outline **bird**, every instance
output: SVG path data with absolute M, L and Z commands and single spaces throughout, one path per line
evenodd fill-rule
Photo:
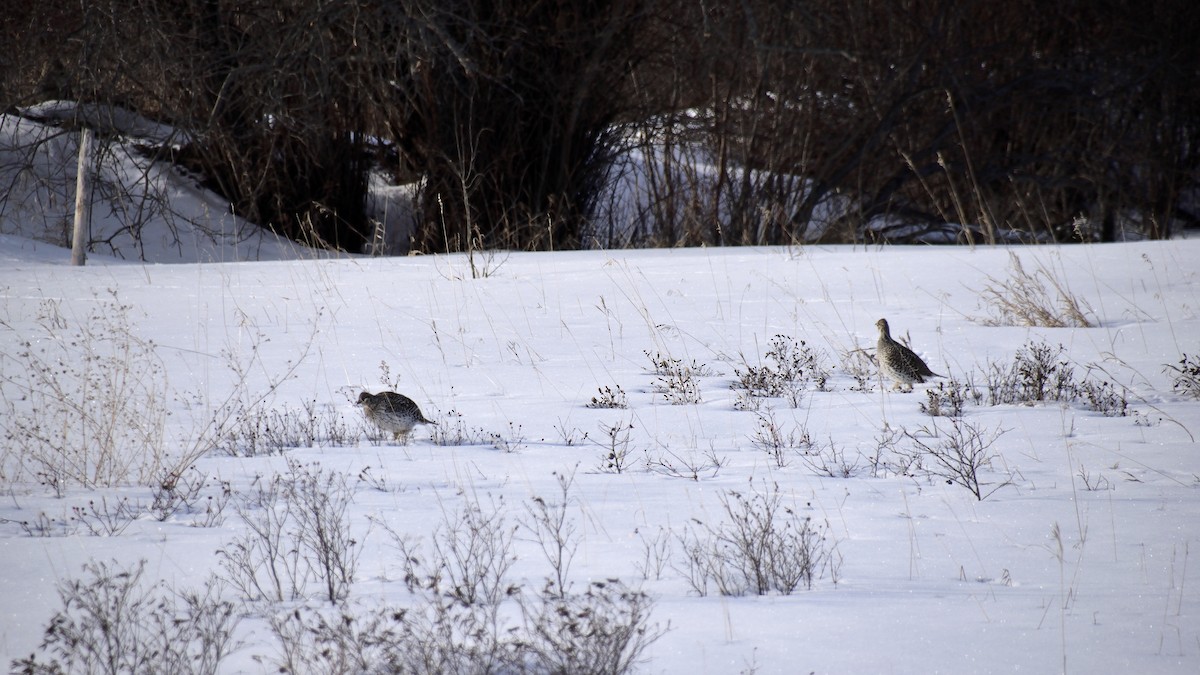
M 894 340 L 890 335 L 889 325 L 886 319 L 881 318 L 875 324 L 879 331 L 877 346 L 877 356 L 881 371 L 894 381 L 893 390 L 907 387 L 907 391 L 912 391 L 914 383 L 921 383 L 930 378 L 945 376 L 934 373 L 920 357 L 907 347 Z
M 358 399 L 358 404 L 363 410 L 365 417 L 382 430 L 392 433 L 395 440 L 406 439 L 416 424 L 433 424 L 434 422 L 424 417 L 417 404 L 405 395 L 390 391 L 372 394 L 363 390 Z

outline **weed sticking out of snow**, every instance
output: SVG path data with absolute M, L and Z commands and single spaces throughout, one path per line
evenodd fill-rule
M 1164 371 L 1172 377 L 1172 388 L 1176 393 L 1196 399 L 1200 399 L 1200 358 L 1183 354 L 1180 358 L 1178 365 L 1164 365 Z

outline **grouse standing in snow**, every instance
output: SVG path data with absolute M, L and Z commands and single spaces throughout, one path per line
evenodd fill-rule
M 362 408 L 365 416 L 381 430 L 393 433 L 394 439 L 407 441 L 408 435 L 417 424 L 434 424 L 431 420 L 426 419 L 415 402 L 406 396 L 388 390 L 375 395 L 364 391 L 359 396 L 358 403 Z
M 912 391 L 914 383 L 921 383 L 932 377 L 944 377 L 933 372 L 920 357 L 908 348 L 894 340 L 890 335 L 889 325 L 886 319 L 880 319 L 875 323 L 880 332 L 877 344 L 877 357 L 881 371 L 894 381 L 893 389 L 902 389 L 906 386 L 908 391 Z

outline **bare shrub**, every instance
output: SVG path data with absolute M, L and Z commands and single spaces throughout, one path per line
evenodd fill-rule
M 513 590 L 506 578 L 507 572 L 516 561 L 512 546 L 516 528 L 508 523 L 499 504 L 493 503 L 485 510 L 477 501 L 471 500 L 455 513 L 447 514 L 443 526 L 436 531 L 432 539 L 428 563 L 423 561 L 418 545 L 392 533 L 405 564 L 405 582 L 411 592 L 422 589 L 448 594 L 451 599 L 465 606 L 480 604 L 496 606 Z
M 856 451 L 853 456 L 848 455 L 844 448 L 830 439 L 825 444 L 814 444 L 800 456 L 805 465 L 817 475 L 832 478 L 851 478 L 857 475 L 862 468 L 864 459 L 861 453 Z
M 1107 381 L 1090 379 L 1086 376 L 1081 380 L 1076 378 L 1073 364 L 1063 356 L 1065 349 L 1060 345 L 1057 350 L 1044 343 L 1030 342 L 1017 352 L 1012 363 L 1008 367 L 995 363 L 990 364 L 987 379 L 988 393 L 986 399 L 988 405 L 1017 404 L 1029 405 L 1045 401 L 1057 401 L 1067 403 L 1079 402 L 1088 408 L 1107 416 L 1128 416 L 1128 403 L 1124 388 Z
M 568 507 L 572 500 L 570 493 L 574 480 L 574 471 L 570 475 L 553 472 L 559 491 L 554 500 L 550 501 L 540 496 L 534 496 L 526 506 L 527 517 L 521 523 L 532 536 L 542 551 L 551 570 L 553 587 L 565 592 L 568 587 L 568 578 L 571 564 L 577 548 L 574 522 L 568 518 Z
M 754 396 L 746 390 L 736 390 L 733 406 L 734 409 L 740 411 L 749 411 L 756 412 L 762 410 L 764 406 L 764 400 L 760 397 Z
M 952 377 L 948 382 L 939 382 L 936 386 L 926 389 L 927 401 L 919 405 L 922 412 L 932 417 L 962 417 L 967 401 L 974 401 L 977 406 L 983 399 L 983 392 L 978 389 L 971 383 L 963 383 Z
M 465 421 L 461 412 L 453 409 L 447 412 L 436 416 L 437 421 L 431 426 L 431 442 L 438 446 L 460 446 L 480 444 L 484 441 L 485 431 L 481 428 L 468 426 Z
M 99 297 L 87 318 L 73 328 L 55 301 L 43 301 L 36 318 L 39 335 L 23 337 L 17 352 L 0 358 L 15 363 L 16 369 L 0 368 L 0 390 L 4 390 L 2 420 L 4 449 L 0 455 L 10 466 L 0 468 L 0 474 L 17 481 L 28 470 L 60 497 L 72 483 L 90 488 L 148 481 L 160 467 L 171 461 L 166 455 L 165 430 L 168 394 L 165 367 L 156 352 L 155 344 L 136 335 L 129 315 L 132 309 L 111 290 L 107 298 Z
M 905 436 L 913 442 L 915 452 L 928 461 L 921 462 L 920 466 L 927 475 L 965 488 L 981 501 L 1012 482 L 1009 478 L 993 483 L 985 482 L 982 472 L 991 468 L 996 455 L 992 447 L 1004 430 L 988 431 L 974 424 L 958 419 L 951 419 L 949 427 L 923 427 L 915 432 L 905 431 Z
M 1067 359 L 1061 358 L 1065 350 L 1060 344 L 1056 350 L 1045 343 L 1030 342 L 1017 352 L 1011 365 L 1006 368 L 993 362 L 987 375 L 988 406 L 1017 403 L 1028 404 L 1049 400 L 1066 401 L 1074 400 L 1077 393 L 1073 367 Z
M 670 565 L 671 551 L 671 533 L 667 528 L 659 527 L 654 536 L 649 538 L 644 534 L 639 534 L 642 543 L 643 553 L 641 560 L 635 562 L 644 580 L 661 580 L 664 570 Z
M 712 373 L 705 364 L 699 364 L 694 360 L 685 364 L 682 360 L 656 353 L 652 355 L 646 352 L 652 363 L 656 377 L 653 388 L 656 393 L 661 394 L 668 403 L 680 405 L 685 404 L 693 404 L 701 402 L 701 395 L 699 378 Z
M 620 675 L 633 672 L 647 648 L 666 631 L 649 622 L 653 601 L 647 594 L 629 588 L 617 578 L 591 583 L 583 593 L 563 593 L 549 581 L 541 593 L 532 596 L 513 590 L 518 613 L 516 623 L 496 617 L 484 605 L 464 605 L 424 593 L 416 607 L 359 611 L 344 608 L 331 612 L 304 608 L 271 617 L 271 626 L 279 644 L 279 657 L 273 661 L 280 672 L 338 675 L 347 672 L 387 672 L 419 675 L 509 673 L 545 674 Z
M 152 494 L 152 503 L 149 509 L 154 518 L 162 523 L 181 511 L 190 511 L 193 503 L 199 500 L 206 478 L 197 471 L 194 465 L 186 470 L 166 471 L 161 472 L 155 481 L 155 485 Z
M 294 378 L 297 370 L 306 359 L 320 329 L 320 324 L 314 321 L 307 342 L 303 344 L 297 357 L 288 361 L 285 367 L 280 370 L 267 368 L 262 360 L 261 345 L 270 339 L 255 327 L 253 320 L 243 316 L 242 321 L 253 330 L 248 346 L 222 349 L 222 353 L 226 366 L 234 379 L 234 384 L 221 400 L 214 402 L 199 394 L 193 394 L 194 401 L 188 404 L 211 409 L 208 418 L 201 421 L 191 435 L 192 440 L 176 465 L 180 467 L 189 465 L 202 455 L 215 451 L 234 456 L 252 456 L 277 452 L 278 444 L 272 446 L 262 428 L 264 417 L 269 414 L 268 403 L 283 384 Z M 267 373 L 267 380 L 263 388 L 251 390 L 249 386 L 253 373 Z
M 52 517 L 44 511 L 40 511 L 31 520 L 22 520 L 0 519 L 0 523 L 17 525 L 27 537 L 44 537 L 71 536 L 77 533 L 79 528 L 72 518 L 66 517 L 60 518 Z
M 155 519 L 161 522 L 183 515 L 196 515 L 193 525 L 200 527 L 213 527 L 222 524 L 224 510 L 232 495 L 232 489 L 228 481 L 218 481 L 218 493 L 205 495 L 205 490 L 209 482 L 207 477 L 199 472 L 193 465 L 185 469 L 163 470 L 154 485 L 151 504 L 148 509 Z
M 348 482 L 345 474 L 335 471 L 325 471 L 316 466 L 304 467 L 293 461 L 289 466 L 287 497 L 292 504 L 295 523 L 293 538 L 297 541 L 316 577 L 323 586 L 323 595 L 330 603 L 337 603 L 347 597 L 356 572 L 361 547 L 351 534 L 349 508 L 356 491 Z
M 818 391 L 826 391 L 831 374 L 822 355 L 801 341 L 797 341 L 786 335 L 775 335 L 764 356 L 766 363 L 757 367 L 747 363 L 741 368 L 735 368 L 735 375 L 739 378 L 730 388 L 745 390 L 751 396 L 776 397 L 787 397 L 792 407 L 799 407 L 800 393 L 811 384 Z
M 16 525 L 27 537 L 66 537 L 80 535 L 104 537 L 119 536 L 135 521 L 139 519 L 144 512 L 140 501 L 133 501 L 126 497 L 114 498 L 111 502 L 107 496 L 89 499 L 86 505 L 73 505 L 64 509 L 60 517 L 49 516 L 44 510 L 29 520 L 0 519 L 0 524 Z
M 1200 358 L 1190 356 L 1186 353 L 1181 355 L 1178 366 L 1170 365 L 1164 365 L 1163 371 L 1172 377 L 1172 390 L 1178 394 L 1193 398 L 1200 399 Z
M 328 406 L 321 406 L 314 400 L 307 400 L 295 408 L 287 404 L 277 409 L 270 410 L 266 416 L 266 425 L 264 431 L 266 445 L 280 452 L 284 449 L 306 447 L 336 447 L 353 445 L 358 439 L 359 429 L 347 423 L 344 417 Z
M 503 504 L 492 503 L 486 510 L 474 499 L 447 517 L 426 548 L 386 525 L 404 559 L 405 581 L 417 603 L 410 608 L 375 612 L 362 621 L 343 613 L 336 622 L 319 619 L 297 639 L 311 643 L 289 651 L 358 664 L 357 669 L 412 673 L 629 673 L 637 664 L 645 650 L 664 632 L 649 622 L 652 599 L 616 579 L 590 583 L 582 593 L 573 591 L 566 575 L 577 543 L 574 523 L 565 515 L 573 478 L 558 475 L 559 494 L 553 504 L 536 497 L 523 525 L 540 545 L 551 570 L 542 588 L 533 594 L 507 577 L 516 556 L 512 546 L 516 531 L 503 514 Z M 515 622 L 509 620 L 505 607 L 516 605 Z M 356 662 L 359 654 L 375 660 L 373 664 Z
M 626 394 L 620 386 L 617 386 L 615 391 L 609 386 L 600 387 L 598 394 L 592 397 L 586 407 L 601 409 L 624 409 L 628 407 L 628 402 Z
M 488 432 L 489 441 L 494 448 L 508 454 L 519 452 L 524 449 L 526 439 L 522 431 L 522 425 L 508 422 L 508 434 L 497 432 Z
M 574 446 L 583 441 L 588 440 L 589 432 L 581 432 L 577 427 L 569 427 L 566 422 L 560 419 L 559 423 L 555 425 L 555 429 L 558 433 L 562 444 L 568 446 Z
M 286 404 L 278 408 L 266 409 L 265 405 L 250 406 L 239 411 L 236 417 L 236 424 L 224 434 L 221 450 L 227 454 L 248 457 L 283 454 L 286 450 L 305 447 L 342 447 L 356 444 L 361 434 L 375 431 L 360 423 L 352 426 L 334 408 L 319 405 L 315 400 L 308 400 L 297 406 Z
M 807 429 L 802 427 L 788 431 L 777 422 L 773 411 L 769 410 L 764 413 L 758 413 L 756 430 L 750 440 L 754 447 L 767 453 L 776 467 L 783 468 L 789 465 L 794 455 L 806 453 L 814 446 Z
M 1061 277 L 1043 263 L 1039 263 L 1034 272 L 1027 272 L 1016 254 L 1010 252 L 1010 278 L 1002 282 L 991 278 L 983 293 L 983 298 L 997 315 L 988 325 L 1012 325 L 1054 327 L 1090 327 L 1097 325 L 1088 316 L 1094 314 L 1085 302 L 1072 293 Z
M 1123 417 L 1128 415 L 1128 402 L 1125 390 L 1110 382 L 1089 380 L 1086 379 L 1078 385 L 1079 395 L 1090 410 L 1098 412 L 1108 417 Z
M 268 480 L 258 477 L 254 493 L 241 502 L 234 503 L 236 511 L 250 531 L 217 551 L 230 584 L 246 599 L 279 602 L 302 597 L 309 574 L 302 563 L 300 549 L 294 545 L 287 527 L 291 521 L 290 508 L 280 476 Z
M 745 495 L 731 490 L 721 497 L 721 503 L 726 517 L 725 521 L 715 525 L 708 525 L 698 521 L 677 538 L 682 550 L 678 564 L 673 564 L 697 594 L 705 597 L 713 587 L 721 595 L 738 596 L 750 593 L 762 595 L 772 592 L 790 594 L 799 588 L 812 589 L 813 581 L 827 571 L 836 582 L 839 565 L 833 553 L 826 528 L 784 506 L 776 488 L 767 493 Z
M 718 455 L 712 446 L 702 453 L 692 452 L 680 453 L 664 447 L 656 455 L 647 458 L 647 468 L 659 474 L 677 478 L 682 478 L 694 481 L 699 481 L 703 473 L 715 478 L 728 462 L 726 457 Z
M 384 671 L 383 667 L 387 662 L 388 644 L 396 644 L 403 617 L 403 611 L 390 612 L 354 613 L 347 606 L 328 613 L 307 608 L 292 610 L 269 617 L 270 628 L 276 639 L 279 652 L 274 661 L 276 672 L 311 675 L 336 675 L 372 672 L 372 668 L 379 668 L 381 672 L 404 672 L 400 671 Z
M 354 578 L 361 549 L 351 534 L 348 512 L 355 491 L 343 474 L 289 461 L 287 474 L 275 474 L 270 480 L 259 477 L 254 492 L 235 505 L 235 509 L 250 531 L 219 550 L 220 560 L 230 582 L 246 599 L 279 602 L 305 597 L 310 581 L 319 583 L 327 600 L 333 604 L 346 598 Z
M 851 391 L 872 392 L 877 378 L 878 368 L 872 355 L 864 349 L 856 348 L 843 353 L 841 357 L 841 368 L 854 379 L 855 384 L 851 386 Z
M 106 497 L 101 497 L 98 502 L 94 499 L 88 501 L 87 506 L 73 506 L 72 511 L 75 523 L 92 536 L 116 536 L 122 534 L 134 520 L 138 518 L 142 511 L 140 504 L 131 501 L 126 497 L 119 498 L 110 503 Z
M 618 579 L 590 582 L 583 593 L 565 593 L 549 582 L 535 602 L 527 599 L 521 604 L 526 636 L 521 645 L 528 670 L 537 673 L 586 673 L 598 675 L 608 673 L 631 673 L 639 663 L 645 650 L 664 633 L 664 629 L 648 624 L 654 601 L 642 591 L 631 589 Z
M 893 428 L 885 423 L 883 427 L 874 438 L 875 448 L 866 459 L 871 471 L 871 477 L 876 478 L 886 477 L 889 471 L 895 475 L 909 475 L 910 463 L 906 461 L 897 462 L 895 458 L 906 456 L 898 450 L 899 442 L 904 436 L 903 430 Z
M 38 653 L 13 662 L 13 672 L 28 675 L 53 675 L 99 673 L 174 673 L 204 675 L 217 673 L 221 663 L 233 647 L 232 633 L 239 620 L 234 604 L 218 599 L 215 585 L 211 580 L 202 591 L 165 592 L 162 588 L 146 588 L 142 581 L 145 565 L 143 560 L 131 568 L 124 568 L 117 563 L 91 562 L 84 566 L 85 577 L 60 582 L 58 592 L 63 606 L 50 621 Z
M 601 436 L 593 440 L 602 449 L 599 471 L 606 473 L 624 473 L 629 470 L 634 450 L 631 444 L 631 433 L 634 428 L 632 423 L 620 421 L 612 425 L 600 424 Z
M 427 548 L 388 527 L 402 556 L 406 587 L 419 598 L 418 606 L 403 613 L 403 635 L 393 653 L 401 666 L 399 672 L 488 672 L 513 667 L 517 661 L 512 644 L 506 644 L 500 611 L 502 603 L 519 592 L 519 587 L 507 578 L 507 572 L 517 560 L 512 544 L 517 527 L 508 523 L 498 504 L 493 503 L 486 509 L 472 498 L 456 512 L 446 514 L 443 524 L 436 530 Z

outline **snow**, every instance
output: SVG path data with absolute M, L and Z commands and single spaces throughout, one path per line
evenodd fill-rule
M 1200 539 L 1200 402 L 1175 391 L 1166 367 L 1200 351 L 1200 240 L 1025 248 L 907 247 L 734 248 L 374 257 L 317 255 L 240 222 L 193 178 L 144 159 L 135 144 L 169 142 L 173 131 L 128 114 L 114 117 L 99 183 L 124 187 L 100 196 L 92 234 L 112 245 L 75 268 L 60 243 L 73 201 L 75 136 L 55 126 L 73 114 L 73 104 L 50 103 L 0 123 L 0 348 L 0 430 L 30 419 L 78 440 L 40 385 L 30 391 L 30 353 L 54 360 L 68 408 L 127 394 L 146 408 L 129 423 L 139 428 L 164 411 L 161 451 L 179 458 L 212 437 L 213 421 L 243 408 L 271 423 L 304 410 L 342 425 L 347 439 L 250 457 L 212 449 L 194 462 L 204 498 L 232 494 L 216 522 L 203 523 L 203 508 L 153 518 L 153 476 L 97 487 L 46 485 L 14 439 L 0 435 L 0 663 L 34 654 L 60 602 L 57 588 L 91 561 L 146 562 L 146 580 L 176 589 L 200 588 L 212 574 L 228 577 L 219 553 L 249 530 L 232 506 L 293 461 L 344 475 L 355 490 L 347 521 L 362 555 L 345 607 L 362 616 L 382 606 L 413 606 L 398 548 L 385 529 L 427 544 L 446 518 L 472 503 L 521 523 L 534 497 L 561 502 L 559 476 L 573 476 L 567 511 L 578 547 L 567 577 L 577 591 L 591 581 L 619 578 L 655 599 L 650 622 L 668 630 L 648 649 L 642 673 L 849 673 L 1200 672 L 1200 595 L 1189 548 Z M 1030 342 L 1059 346 L 1077 376 L 1110 383 L 1129 400 L 1129 416 L 1108 417 L 1077 402 L 967 407 L 963 419 L 986 433 L 996 458 L 981 474 L 994 492 L 981 502 L 959 484 L 868 466 L 885 436 L 897 434 L 888 458 L 914 446 L 903 434 L 952 424 L 921 412 L 929 385 L 894 393 L 873 377 L 861 391 L 842 357 L 873 348 L 880 316 L 938 372 L 982 386 L 993 363 L 1006 365 Z M 726 519 L 721 500 L 732 493 L 779 495 L 784 506 L 823 529 L 837 566 L 791 595 L 698 596 L 684 576 L 680 536 Z M 1043 271 L 1084 304 L 1095 328 L 997 326 L 985 292 L 1010 278 L 1014 254 L 1027 272 Z M 735 371 L 762 364 L 777 334 L 822 353 L 832 371 L 826 392 L 806 388 L 794 408 L 783 398 L 760 399 L 758 411 L 743 410 Z M 220 672 L 272 673 L 280 651 L 265 616 L 297 605 L 326 606 L 313 584 L 304 601 L 242 607 L 235 649 Z M 362 390 L 401 390 L 442 426 L 419 427 L 408 445 L 370 435 L 354 400 Z M 816 470 L 822 457 L 788 448 L 779 462 L 755 442 L 765 416 L 786 435 L 807 432 L 817 450 L 833 448 L 858 467 L 850 478 L 831 478 Z M 394 251 L 411 217 L 411 189 L 375 185 L 375 206 L 389 226 L 378 244 Z M 512 579 L 534 594 L 551 571 L 536 540 L 518 527 Z M 672 404 L 651 358 L 698 365 L 699 403 Z M 113 513 L 124 498 L 138 516 L 107 536 L 93 536 L 89 508 Z M 116 377 L 75 393 L 71 377 L 97 377 L 96 358 L 127 347 Z M 628 437 L 625 471 L 604 470 L 613 430 Z M 604 388 L 626 394 L 625 410 L 588 407 Z M 432 433 L 459 429 L 463 444 L 436 445 Z
M 618 577 L 655 598 L 651 621 L 669 629 L 648 651 L 643 673 L 940 672 L 1197 672 L 1200 665 L 1200 595 L 1189 548 L 1200 540 L 1200 403 L 1173 392 L 1164 367 L 1200 347 L 1199 241 L 1017 249 L 808 247 L 499 254 L 488 259 L 487 278 L 473 278 L 464 256 L 155 265 L 92 256 L 86 268 L 65 267 L 68 251 L 15 236 L 0 237 L 0 361 L 5 379 L 17 376 L 19 341 L 48 338 L 36 315 L 50 301 L 72 329 L 116 293 L 138 338 L 152 341 L 172 392 L 168 438 L 181 449 L 241 377 L 228 368 L 229 353 L 242 357 L 249 391 L 262 391 L 293 369 L 265 403 L 268 411 L 310 402 L 358 425 L 357 391 L 386 389 L 380 367 L 434 419 L 460 412 L 463 425 L 507 441 L 509 453 L 485 441 L 459 446 L 435 446 L 422 426 L 407 446 L 359 438 L 345 446 L 291 448 L 284 457 L 204 456 L 197 470 L 247 492 L 256 475 L 284 471 L 287 458 L 356 476 L 366 467 L 386 488 L 358 490 L 349 519 L 364 551 L 348 606 L 411 603 L 394 545 L 371 519 L 426 541 L 440 521 L 471 497 L 519 519 L 531 497 L 556 495 L 555 473 L 575 476 L 570 511 L 580 544 L 569 577 L 575 583 Z M 980 379 L 990 361 L 1006 363 L 1030 339 L 1062 346 L 1079 375 L 1089 366 L 1127 392 L 1133 416 L 1108 418 L 1074 403 L 967 408 L 965 419 L 1000 434 L 988 480 L 1013 480 L 981 502 L 961 487 L 919 477 L 820 477 L 796 455 L 782 468 L 752 442 L 759 416 L 735 408 L 734 369 L 760 361 L 773 336 L 784 333 L 824 353 L 835 370 L 828 392 L 806 390 L 797 409 L 776 398 L 762 401 L 786 430 L 804 425 L 818 445 L 831 441 L 850 455 L 871 453 L 882 430 L 948 424 L 921 414 L 925 384 L 914 393 L 854 390 L 838 354 L 874 345 L 874 321 L 884 315 L 938 373 Z M 148 561 L 147 576 L 175 587 L 197 587 L 220 566 L 217 552 L 246 528 L 230 507 L 219 527 L 191 527 L 191 518 L 139 518 L 117 536 L 27 536 L 18 524 L 40 514 L 61 519 L 100 495 L 150 504 L 150 488 L 136 484 L 92 490 L 73 485 L 59 499 L 26 471 L 16 476 L 9 456 L 0 526 L 0 661 L 33 653 L 46 623 L 60 605 L 55 584 L 79 576 L 87 560 Z M 836 581 L 827 573 L 794 595 L 698 597 L 671 564 L 642 579 L 647 540 L 678 537 L 694 519 L 717 523 L 726 491 L 760 492 L 776 485 L 786 505 L 826 526 L 842 563 Z M 1042 263 L 1093 309 L 1098 328 L 988 327 L 981 290 L 1008 275 L 1010 249 L 1031 269 Z M 647 351 L 705 365 L 700 404 L 673 405 L 658 393 Z M 269 672 L 278 650 L 262 618 L 250 612 L 237 629 L 243 645 L 223 663 L 222 672 Z M 603 427 L 632 423 L 630 469 L 620 474 L 601 471 Z M 528 535 L 516 538 L 520 581 L 536 590 L 548 567 Z M 647 461 L 702 465 L 709 452 L 727 463 L 699 470 L 697 480 L 647 468 Z M 628 410 L 585 407 L 605 385 L 627 392 Z
M 329 257 L 326 253 L 305 249 L 232 215 L 228 202 L 202 187 L 198 178 L 162 162 L 156 162 L 142 150 L 182 143 L 182 133 L 127 111 L 80 106 L 77 114 L 100 129 L 92 160 L 94 168 L 91 238 L 108 258 L 162 263 Z M 10 113 L 0 115 L 0 236 L 13 236 L 69 247 L 73 217 L 79 134 L 69 129 L 76 109 L 75 103 L 54 101 L 21 110 L 24 116 Z

